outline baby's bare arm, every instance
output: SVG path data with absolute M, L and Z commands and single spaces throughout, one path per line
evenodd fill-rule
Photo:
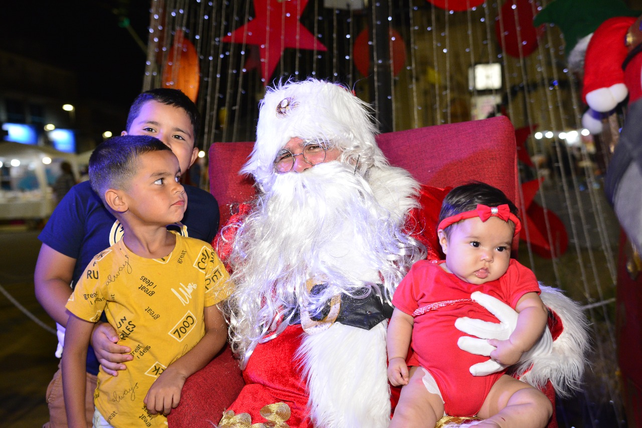
M 548 313 L 546 308 L 540 298 L 536 293 L 526 293 L 518 302 L 516 309 L 519 315 L 518 316 L 516 328 L 510 336 L 508 340 L 489 340 L 490 344 L 498 348 L 491 353 L 491 358 L 505 365 L 512 365 L 519 361 L 523 353 L 531 349 L 539 339 L 543 333 L 547 323 Z
M 408 384 L 409 379 L 408 368 L 405 362 L 411 338 L 414 321 L 413 317 L 396 308 L 388 326 L 387 339 L 387 347 L 389 364 L 388 367 L 388 377 L 392 385 L 397 386 Z

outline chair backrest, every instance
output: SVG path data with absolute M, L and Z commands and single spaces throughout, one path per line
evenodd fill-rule
M 377 142 L 391 164 L 406 169 L 421 183 L 437 187 L 455 186 L 472 181 L 482 181 L 499 188 L 516 203 L 518 202 L 517 168 L 516 147 L 514 129 L 511 123 L 506 117 L 501 116 L 482 120 L 427 127 L 378 135 Z M 230 206 L 235 203 L 249 201 L 254 195 L 253 179 L 241 176 L 237 173 L 250 155 L 254 142 L 241 143 L 214 143 L 209 149 L 209 164 L 210 190 L 219 203 L 221 214 L 221 224 L 225 224 L 230 215 Z

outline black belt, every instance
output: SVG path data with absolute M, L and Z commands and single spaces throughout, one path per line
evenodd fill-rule
M 358 290 L 353 297 L 346 294 L 341 294 L 341 308 L 336 321 L 342 324 L 367 330 L 371 329 L 383 321 L 391 317 L 394 309 L 380 296 L 372 289 L 363 289 L 363 291 Z M 329 300 L 317 314 L 310 314 L 310 318 L 315 321 L 322 321 L 328 314 L 331 307 Z M 299 310 L 297 307 L 289 324 L 299 324 L 301 323 Z M 310 291 L 312 295 L 318 294 L 327 286 L 324 284 L 317 284 Z M 365 295 L 369 293 L 366 297 L 360 297 Z

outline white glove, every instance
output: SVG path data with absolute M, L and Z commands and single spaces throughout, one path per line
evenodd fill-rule
M 477 355 L 488 356 L 496 348 L 487 342 L 487 339 L 507 340 L 515 329 L 518 316 L 517 312 L 509 306 L 497 299 L 489 295 L 478 292 L 473 292 L 471 298 L 497 317 L 500 323 L 496 323 L 463 317 L 456 320 L 455 326 L 458 330 L 475 337 L 463 336 L 459 338 L 458 343 L 459 348 L 465 351 Z M 474 376 L 484 376 L 501 371 L 507 367 L 490 359 L 487 361 L 470 366 L 470 373 Z

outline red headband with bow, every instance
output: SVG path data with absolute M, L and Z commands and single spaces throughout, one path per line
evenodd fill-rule
M 515 215 L 511 213 L 508 204 L 503 204 L 496 207 L 490 207 L 482 204 L 478 204 L 476 209 L 460 213 L 446 218 L 441 221 L 438 226 L 438 230 L 442 230 L 449 226 L 462 220 L 478 217 L 484 222 L 488 220 L 491 216 L 495 216 L 507 222 L 510 220 L 515 224 L 514 236 L 517 236 L 521 229 L 521 222 Z

